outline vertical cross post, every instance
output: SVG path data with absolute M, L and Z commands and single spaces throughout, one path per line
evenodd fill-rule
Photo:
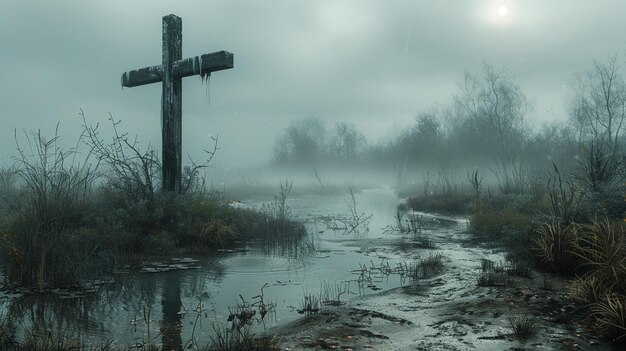
M 233 54 L 225 51 L 221 51 L 182 59 L 182 19 L 172 14 L 163 17 L 163 38 L 162 64 L 138 69 L 123 73 L 121 77 L 121 86 L 126 87 L 134 87 L 158 82 L 162 82 L 162 108 L 161 112 L 162 126 L 162 190 L 167 191 L 181 192 L 182 164 L 182 78 L 195 75 L 199 75 L 203 80 L 213 72 L 234 68 Z
M 174 74 L 173 66 L 174 62 L 182 59 L 182 19 L 174 15 L 163 16 L 163 40 L 162 63 L 163 69 L 162 92 L 162 184 L 164 190 L 180 192 L 182 171 L 182 101 L 182 78 Z

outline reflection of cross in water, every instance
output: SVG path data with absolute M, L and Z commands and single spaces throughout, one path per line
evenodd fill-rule
M 162 81 L 162 185 L 164 190 L 180 192 L 181 188 L 182 162 L 182 115 L 182 78 L 194 75 L 199 75 L 204 79 L 210 76 L 211 72 L 233 68 L 233 54 L 223 51 L 182 59 L 182 19 L 174 15 L 163 16 L 163 35 L 162 64 L 130 71 L 122 75 L 121 84 L 125 87 L 133 87 Z
M 182 328 L 182 315 L 180 312 L 182 308 L 181 293 L 181 283 L 180 272 L 172 271 L 174 272 L 167 272 L 163 288 L 162 299 L 163 324 L 162 335 L 163 350 L 182 350 L 182 338 L 181 334 Z

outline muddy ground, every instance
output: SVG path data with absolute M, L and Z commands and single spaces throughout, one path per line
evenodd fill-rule
M 440 274 L 410 282 L 399 288 L 362 296 L 349 302 L 300 319 L 272 331 L 285 350 L 368 350 L 556 350 L 615 350 L 613 346 L 601 337 L 591 332 L 594 324 L 585 311 L 576 308 L 568 297 L 569 281 L 532 271 L 531 278 L 510 276 L 513 281 L 506 286 L 496 287 L 478 286 L 477 280 L 483 273 L 483 260 L 505 262 L 503 253 L 468 243 L 467 222 L 461 218 L 440 218 L 439 225 L 426 231 L 436 246 L 432 251 L 443 252 L 445 267 Z M 368 249 L 374 256 L 382 258 L 399 257 L 410 258 L 414 253 L 406 249 L 373 242 Z M 525 338 L 514 334 L 510 321 L 517 318 L 536 318 L 539 326 L 537 334 Z

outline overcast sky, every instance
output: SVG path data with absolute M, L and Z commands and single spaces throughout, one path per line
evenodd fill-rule
M 483 61 L 509 70 L 535 105 L 533 120 L 565 119 L 564 98 L 569 92 L 573 75 L 591 68 L 594 59 L 604 61 L 616 53 L 623 72 L 626 60 L 626 1 L 617 0 L 454 0 L 308 1 L 302 0 L 256 1 L 63 0 L 47 1 L 1 0 L 0 9 L 0 112 L 0 161 L 6 164 L 15 153 L 13 131 L 42 129 L 49 136 L 58 121 L 63 139 L 74 142 L 80 131 L 79 108 L 83 108 L 90 122 L 106 122 L 109 111 L 131 135 L 138 134 L 143 145 L 151 144 L 160 150 L 160 84 L 121 89 L 119 76 L 125 71 L 161 63 L 161 16 L 173 13 L 183 18 L 183 58 L 225 49 L 235 54 L 235 69 L 213 73 L 209 92 L 197 76 L 183 79 L 183 153 L 198 157 L 209 135 L 220 134 L 220 163 L 233 166 L 261 163 L 270 157 L 274 138 L 294 119 L 315 116 L 331 123 L 338 120 L 351 121 L 373 142 L 393 129 L 409 125 L 417 111 L 449 101 L 465 71 L 480 74 Z M 501 7 L 507 6 L 506 16 L 500 16 Z

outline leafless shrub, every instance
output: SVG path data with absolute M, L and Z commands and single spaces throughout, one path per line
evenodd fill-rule
M 348 190 L 350 197 L 349 202 L 348 200 L 349 217 L 343 222 L 345 226 L 344 233 L 347 234 L 364 234 L 369 232 L 369 224 L 373 215 L 371 213 L 359 212 L 357 208 L 357 203 L 355 197 L 353 188 L 350 186 Z
M 18 153 L 16 174 L 23 183 L 22 205 L 21 210 L 32 216 L 41 230 L 54 227 L 58 230 L 64 229 L 68 222 L 84 209 L 97 175 L 97 163 L 95 167 L 88 163 L 91 154 L 87 154 L 82 164 L 76 161 L 77 149 L 66 150 L 59 145 L 58 124 L 54 136 L 49 139 L 42 135 L 40 129 L 36 132 L 24 133 L 27 150 L 20 142 L 15 132 L 15 140 Z
M 293 184 L 293 180 L 289 181 L 288 179 L 285 179 L 284 184 L 281 180 L 279 183 L 279 190 L 278 194 L 274 196 L 274 198 L 272 202 L 268 204 L 264 204 L 262 208 L 262 212 L 280 222 L 284 222 L 288 219 L 289 213 L 289 209 L 286 203 L 288 197 L 292 189 Z
M 144 151 L 140 149 L 137 137 L 129 139 L 128 134 L 118 130 L 121 120 L 115 120 L 110 113 L 109 117 L 114 135 L 110 143 L 106 143 L 100 136 L 99 124 L 93 125 L 88 124 L 82 108 L 79 114 L 83 120 L 83 133 L 86 137 L 84 141 L 94 155 L 108 166 L 107 180 L 109 185 L 117 192 L 126 195 L 130 201 L 139 201 L 144 200 L 153 205 L 161 187 L 161 174 L 162 166 L 158 154 L 149 145 Z M 209 166 L 218 150 L 218 137 L 211 136 L 212 148 L 203 150 L 207 157 L 201 164 L 189 158 L 189 165 L 184 168 L 183 178 L 181 182 L 181 193 L 187 193 L 191 191 L 201 191 L 205 185 L 204 178 L 200 177 L 200 170 Z
M 161 165 L 158 156 L 150 146 L 144 151 L 139 150 L 137 137 L 129 141 L 127 133 L 122 133 L 117 129 L 121 121 L 115 121 L 112 115 L 108 115 L 114 134 L 112 141 L 108 144 L 100 137 L 99 124 L 94 125 L 88 125 L 82 108 L 79 114 L 83 120 L 84 133 L 86 136 L 85 143 L 97 159 L 108 165 L 108 171 L 105 175 L 108 181 L 108 185 L 112 187 L 114 191 L 128 197 L 129 201 L 135 201 L 146 200 L 154 204 L 156 193 L 160 185 L 160 176 Z
M 67 149 L 60 146 L 57 124 L 54 136 L 48 139 L 40 132 L 24 132 L 24 142 L 15 132 L 15 140 L 18 153 L 15 172 L 20 184 L 16 210 L 19 215 L 11 226 L 13 231 L 11 241 L 5 242 L 4 249 L 8 264 L 6 267 L 8 276 L 27 284 L 37 283 L 41 290 L 46 282 L 65 283 L 75 272 L 63 264 L 68 256 L 76 253 L 66 246 L 67 241 L 58 239 L 81 226 L 89 211 L 92 188 L 97 177 L 97 165 L 89 164 L 90 152 L 80 162 L 75 158 L 79 155 L 77 148 Z M 79 138 L 80 143 L 84 135 Z

